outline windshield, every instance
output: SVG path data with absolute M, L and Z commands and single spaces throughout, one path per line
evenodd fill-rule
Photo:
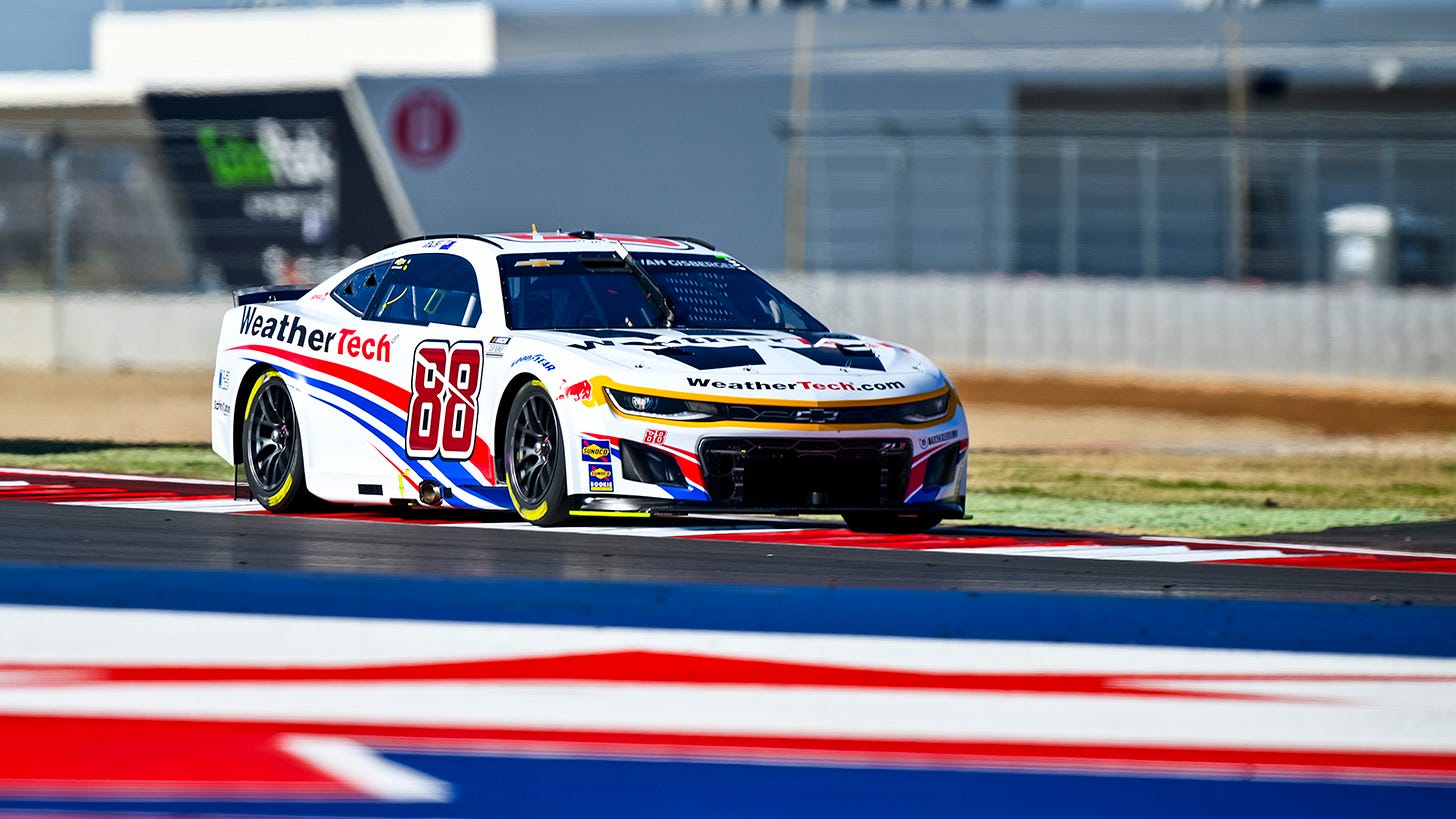
M 675 327 L 701 329 L 755 329 L 812 332 L 825 332 L 825 326 L 742 264 L 728 257 L 696 254 L 632 253 L 635 269 L 617 255 L 589 253 L 538 253 L 534 254 L 502 254 L 499 259 L 508 326 L 515 329 L 658 328 Z

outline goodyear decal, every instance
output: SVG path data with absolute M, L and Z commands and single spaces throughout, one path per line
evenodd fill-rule
M 598 463 L 610 463 L 611 451 L 609 441 L 596 439 L 581 438 L 581 455 L 583 461 Z
M 595 464 L 588 469 L 588 487 L 591 492 L 614 492 L 613 479 L 613 468 L 609 465 Z

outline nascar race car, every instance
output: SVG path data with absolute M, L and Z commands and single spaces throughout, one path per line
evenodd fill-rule
M 918 531 L 963 514 L 968 424 L 947 376 L 923 356 L 905 347 L 829 329 L 737 260 L 696 239 L 579 233 L 429 236 L 403 241 L 367 257 L 312 288 L 269 287 L 240 291 L 222 323 L 214 380 L 211 434 L 214 451 L 245 473 L 247 488 L 266 510 L 286 513 L 320 501 L 511 510 L 539 526 L 559 525 L 574 516 L 640 517 L 697 512 L 839 514 L 856 531 Z

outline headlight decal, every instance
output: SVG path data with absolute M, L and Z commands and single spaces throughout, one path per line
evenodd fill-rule
M 613 408 L 624 414 L 671 420 L 701 422 L 728 419 L 724 405 L 702 401 L 631 392 L 615 388 L 606 388 L 605 391 Z
M 794 426 L 853 425 L 890 425 L 913 426 L 935 423 L 949 417 L 956 406 L 949 387 L 937 394 L 902 403 L 809 405 L 713 402 L 694 398 L 634 392 L 616 387 L 608 387 L 603 390 L 612 408 L 622 415 L 689 423 L 705 423 L 719 421 L 753 424 L 782 424 Z

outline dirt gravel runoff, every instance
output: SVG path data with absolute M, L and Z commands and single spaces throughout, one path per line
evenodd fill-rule
M 1261 382 L 960 372 L 953 377 L 969 416 L 973 448 L 1249 447 L 1274 452 L 1284 447 L 1304 451 L 1322 446 L 1388 446 L 1430 455 L 1432 449 L 1456 451 L 1456 385 L 1396 386 L 1372 382 L 1334 385 L 1295 385 Z M 52 372 L 0 370 L 0 438 L 43 439 L 175 443 L 208 442 L 211 372 Z

